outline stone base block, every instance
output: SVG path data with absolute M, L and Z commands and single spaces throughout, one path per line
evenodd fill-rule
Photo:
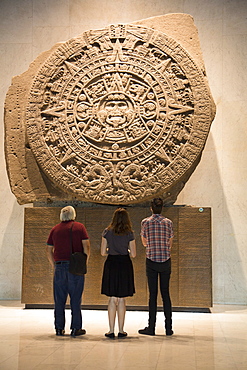
M 212 269 L 211 246 L 211 209 L 182 206 L 164 207 L 163 214 L 173 221 L 175 234 L 172 251 L 171 299 L 174 307 L 180 307 L 207 308 L 212 306 Z M 60 207 L 35 207 L 37 208 L 25 208 L 23 269 L 22 286 L 22 302 L 27 306 L 45 306 L 53 304 L 53 272 L 47 260 L 45 251 L 46 243 L 50 229 L 59 222 Z M 86 225 L 91 241 L 91 255 L 85 282 L 85 289 L 82 302 L 85 307 L 95 308 L 107 305 L 108 298 L 100 293 L 102 271 L 105 258 L 100 255 L 101 232 L 110 222 L 115 206 L 107 206 L 97 207 L 76 207 L 77 216 L 76 220 Z M 128 208 L 135 233 L 137 248 L 137 256 L 133 261 L 135 276 L 136 294 L 131 298 L 127 298 L 127 305 L 133 308 L 146 309 L 148 302 L 148 293 L 145 270 L 145 248 L 141 245 L 140 232 L 140 224 L 142 219 L 150 215 L 150 207 L 140 207 L 136 206 Z M 157 304 L 162 305 L 160 296 Z

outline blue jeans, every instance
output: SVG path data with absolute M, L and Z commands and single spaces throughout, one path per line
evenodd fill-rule
M 149 292 L 149 327 L 153 330 L 155 330 L 157 309 L 158 280 L 159 277 L 160 286 L 160 290 L 163 303 L 163 307 L 165 319 L 165 327 L 166 331 L 170 331 L 172 328 L 172 309 L 170 296 L 169 291 L 169 283 L 171 271 L 171 259 L 161 263 L 156 262 L 146 259 L 146 273 L 148 282 Z
M 84 275 L 80 276 L 74 275 L 69 272 L 69 262 L 64 261 L 60 264 L 55 264 L 54 283 L 54 296 L 55 308 L 54 312 L 55 320 L 55 329 L 65 329 L 65 311 L 66 301 L 69 294 L 70 299 L 71 313 L 71 329 L 81 329 L 82 327 L 81 302 L 84 285 Z

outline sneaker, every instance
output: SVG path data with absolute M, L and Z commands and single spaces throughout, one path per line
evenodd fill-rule
M 167 336 L 169 336 L 173 335 L 174 331 L 173 333 L 173 330 L 167 330 L 166 333 Z
M 155 335 L 155 331 L 152 329 L 148 327 L 143 328 L 145 329 L 140 329 L 138 332 L 139 334 L 148 335 L 154 336 Z

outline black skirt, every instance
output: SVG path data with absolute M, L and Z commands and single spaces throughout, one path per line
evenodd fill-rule
M 134 279 L 134 275 L 132 262 L 129 255 L 108 255 L 104 265 L 103 275 L 102 280 L 101 294 L 105 294 L 105 295 L 110 297 L 112 296 L 121 298 L 131 296 L 135 293 Z

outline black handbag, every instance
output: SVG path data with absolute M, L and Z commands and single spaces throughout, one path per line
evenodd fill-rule
M 69 272 L 75 275 L 83 275 L 87 273 L 87 254 L 86 254 L 83 252 L 74 252 L 73 254 L 73 240 L 72 231 L 73 223 L 70 229 L 70 249 L 71 251 L 69 265 Z

